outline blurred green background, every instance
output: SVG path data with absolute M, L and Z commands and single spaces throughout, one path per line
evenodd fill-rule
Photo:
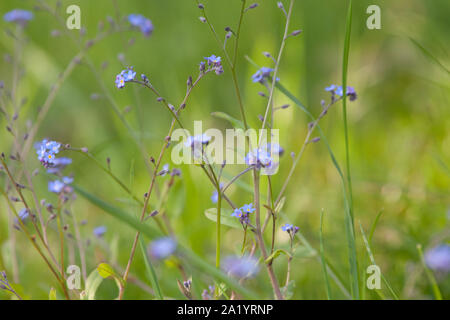
M 449 73 L 435 63 L 435 58 L 449 68 L 450 1 L 411 0 L 381 1 L 354 1 L 348 84 L 356 88 L 359 100 L 348 104 L 351 164 L 354 188 L 355 218 L 361 279 L 369 263 L 362 240 L 359 223 L 368 231 L 378 212 L 384 210 L 373 239 L 373 249 L 377 263 L 400 297 L 406 299 L 433 298 L 432 291 L 420 262 L 416 247 L 419 242 L 426 248 L 448 240 L 450 207 L 450 90 Z M 82 27 L 87 29 L 82 41 L 95 38 L 100 20 L 108 25 L 107 18 L 140 13 L 151 19 L 154 25 L 153 35 L 147 39 L 135 30 L 113 34 L 88 51 L 108 94 L 121 110 L 130 109 L 124 115 L 144 144 L 149 156 L 157 157 L 170 123 L 170 115 L 147 89 L 129 84 L 121 91 L 114 87 L 115 75 L 130 64 L 139 75 L 144 72 L 156 88 L 174 105 L 179 105 L 185 93 L 187 76 L 197 76 L 198 64 L 205 56 L 222 54 L 207 26 L 199 21 L 200 12 L 193 0 L 135 1 L 62 1 L 58 14 L 66 19 L 65 8 L 71 4 L 80 5 Z M 113 109 L 99 82 L 83 60 L 62 85 L 37 135 L 37 141 L 46 137 L 77 147 L 87 147 L 103 164 L 110 156 L 112 170 L 140 197 L 146 192 L 150 178 L 139 149 Z M 347 0 L 302 0 L 295 3 L 291 29 L 303 29 L 302 35 L 288 40 L 279 75 L 282 83 L 318 116 L 321 101 L 329 98 L 324 88 L 332 83 L 340 84 Z M 339 177 L 323 143 L 309 146 L 286 193 L 287 199 L 283 210 L 287 220 L 299 226 L 304 237 L 318 250 L 320 210 L 324 209 L 325 253 L 348 285 L 347 247 L 344 229 L 344 214 Z M 56 18 L 43 10 L 34 10 L 35 17 L 24 30 L 25 41 L 20 63 L 23 72 L 18 90 L 19 99 L 27 98 L 18 120 L 22 134 L 26 132 L 27 121 L 33 122 L 54 83 L 80 48 L 68 35 L 52 36 L 52 30 L 62 30 Z M 284 17 L 273 0 L 261 0 L 258 7 L 245 15 L 241 37 L 237 70 L 247 116 L 252 127 L 260 125 L 257 116 L 265 111 L 266 101 L 257 94 L 263 87 L 250 81 L 256 69 L 243 56 L 248 56 L 261 66 L 272 66 L 271 61 L 262 55 L 263 50 L 277 55 L 284 27 Z M 203 215 L 204 210 L 214 206 L 210 199 L 213 188 L 199 167 L 182 165 L 182 177 L 170 193 L 167 213 L 180 241 L 213 264 L 215 252 L 215 224 Z M 72 208 L 78 219 L 89 221 L 81 230 L 83 237 L 92 239 L 87 251 L 89 273 L 101 260 L 125 268 L 135 232 L 79 197 Z M 182 119 L 189 130 L 195 120 L 203 120 L 204 127 L 225 129 L 230 127 L 227 122 L 211 117 L 212 111 L 223 111 L 239 118 L 239 110 L 229 69 L 225 66 L 223 76 L 208 75 L 194 91 Z M 66 170 L 73 173 L 77 184 L 133 215 L 140 216 L 140 208 L 125 201 L 127 195 L 91 162 L 79 154 L 63 152 L 75 161 Z M 41 260 L 21 233 L 14 230 L 20 283 L 26 297 L 47 299 L 50 287 L 58 287 Z M 280 129 L 281 144 L 287 152 L 273 181 L 274 189 L 279 190 L 290 168 L 290 151 L 298 152 L 306 133 L 309 119 L 294 105 L 277 113 L 275 126 Z M 317 256 L 294 259 L 292 275 L 295 282 L 294 299 L 326 299 L 325 285 Z M 220 36 L 225 37 L 224 27 L 237 25 L 241 1 L 204 0 L 207 11 Z M 345 158 L 341 103 L 332 108 L 320 124 L 342 166 Z M 0 78 L 7 88 L 11 84 L 12 68 L 7 55 L 14 56 L 14 40 L 8 33 L 14 26 L 2 20 L 0 40 Z M 0 266 L 12 276 L 11 244 L 6 203 L 2 198 L 0 202 Z M 156 268 L 165 295 L 182 299 L 175 280 L 182 277 L 173 265 L 168 262 L 157 264 Z M 224 227 L 222 255 L 238 253 L 242 238 L 242 232 Z M 382 30 L 368 30 L 366 9 L 371 3 L 381 6 Z M 265 298 L 271 297 L 270 283 L 265 270 L 247 284 Z M 55 202 L 57 197 L 47 191 L 48 177 L 42 174 L 33 178 L 39 198 Z M 0 3 L 1 15 L 15 8 L 32 10 L 39 2 L 5 0 Z M 252 193 L 234 185 L 228 195 L 237 205 L 252 202 Z M 10 154 L 13 139 L 5 129 L 5 118 L 0 116 L 0 150 Z M 198 293 L 212 283 L 212 279 L 187 266 L 187 273 L 192 276 Z M 112 299 L 118 295 L 114 281 L 104 281 L 97 294 L 97 299 Z M 150 299 L 151 295 L 131 283 L 125 294 L 125 299 Z M 130 271 L 147 284 L 142 256 L 138 254 Z M 109 227 L 104 240 L 93 239 L 92 229 L 101 224 Z M 280 258 L 273 265 L 281 282 L 286 275 L 286 262 Z M 445 297 L 450 297 L 450 279 L 444 275 L 437 280 Z M 29 171 L 40 168 L 33 149 L 25 163 Z M 284 95 L 275 91 L 275 105 L 291 103 Z M 276 235 L 277 244 L 286 246 L 289 238 L 279 230 Z M 333 283 L 332 291 L 335 298 L 345 298 Z M 156 192 L 151 201 L 152 208 L 159 204 Z M 434 58 L 428 55 L 410 40 L 421 44 Z M 367 291 L 366 298 L 379 298 L 374 292 Z M 72 37 L 79 39 L 79 31 L 73 29 Z M 50 7 L 56 8 L 56 1 L 46 1 Z M 170 163 L 169 152 L 162 163 Z M 0 174 L 0 181 L 4 186 L 5 176 Z M 0 300 L 10 296 L 0 292 Z M 249 175 L 241 181 L 250 184 Z

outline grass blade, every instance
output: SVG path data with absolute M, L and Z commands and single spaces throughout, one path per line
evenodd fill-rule
M 374 233 L 375 230 L 381 216 L 383 212 L 383 209 L 379 211 L 371 227 L 369 235 L 368 241 L 370 245 L 372 244 L 372 240 Z
M 352 186 L 350 166 L 349 141 L 348 135 L 347 112 L 346 108 L 347 104 L 347 94 L 346 96 L 347 80 L 348 66 L 350 43 L 352 20 L 352 0 L 350 0 L 349 3 L 348 12 L 346 20 L 346 26 L 343 58 L 342 71 L 342 85 L 344 93 L 342 101 L 343 103 L 343 115 L 345 139 L 346 159 L 347 185 L 349 200 L 348 204 L 349 204 L 346 216 L 346 229 L 349 252 L 349 258 L 352 295 L 354 299 L 359 299 L 359 278 L 355 238 L 354 224 L 353 203 Z
M 320 216 L 320 229 L 319 233 L 320 243 L 320 251 L 322 266 L 326 285 L 326 289 L 327 295 L 328 300 L 331 300 L 331 292 L 327 269 L 326 265 L 324 252 L 323 235 L 323 215 L 324 211 L 322 209 Z
M 417 244 L 417 248 L 422 264 L 432 287 L 433 293 L 437 301 L 438 300 L 442 300 L 443 298 L 436 280 L 432 272 L 428 267 L 426 264 L 423 253 L 421 244 Z
M 444 71 L 448 74 L 450 74 L 450 70 L 445 67 L 441 62 L 416 40 L 410 37 L 411 42 L 426 56 L 431 60 Z
M 148 258 L 147 254 L 146 253 L 145 246 L 143 241 L 142 238 L 139 238 L 141 250 L 144 260 L 145 265 L 148 275 L 149 278 L 152 284 L 152 287 L 154 291 L 156 297 L 160 300 L 164 300 L 163 294 L 162 294 L 156 274 L 151 262 Z
M 151 239 L 161 235 L 160 231 L 144 223 L 141 223 L 138 219 L 131 216 L 119 208 L 110 205 L 77 185 L 73 185 L 74 189 L 83 197 L 115 218 L 127 224 L 137 231 L 139 231 L 146 236 Z M 239 293 L 244 297 L 250 299 L 258 299 L 258 296 L 253 292 L 240 285 L 236 280 L 229 277 L 219 269 L 211 265 L 192 251 L 180 245 L 178 249 L 186 259 L 186 260 L 213 277 L 220 280 L 228 285 L 232 289 Z
M 371 249 L 370 244 L 362 227 L 362 225 L 360 222 L 360 228 L 364 242 L 370 261 L 372 265 L 376 265 L 376 263 Z M 398 296 L 389 283 L 382 273 L 381 274 L 381 278 L 388 289 L 395 300 L 399 300 Z M 383 299 L 385 299 L 384 295 L 380 292 L 376 291 L 379 296 Z M 381 212 L 380 212 L 378 216 L 377 217 L 379 216 Z

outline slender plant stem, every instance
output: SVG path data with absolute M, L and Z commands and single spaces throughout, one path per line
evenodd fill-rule
M 272 264 L 266 262 L 268 257 L 261 231 L 260 210 L 260 196 L 259 183 L 260 185 L 259 176 L 259 172 L 256 168 L 253 172 L 254 180 L 254 191 L 255 213 L 255 218 L 256 230 L 255 230 L 257 241 L 262 253 L 264 263 L 265 263 L 273 289 L 276 299 L 283 300 L 283 297 L 280 290 L 278 281 L 277 280 L 272 267 Z
M 280 63 L 283 51 L 285 47 L 286 41 L 288 37 L 289 27 L 290 21 L 295 0 L 291 0 L 290 3 L 287 15 L 284 33 L 280 48 L 274 69 L 272 80 L 272 83 L 265 113 L 263 120 L 262 129 L 264 129 L 266 125 L 267 118 L 270 110 L 273 106 L 272 104 L 275 86 Z
M 221 240 L 221 211 L 222 195 L 220 190 L 220 186 L 217 186 L 218 198 L 217 205 L 216 234 L 216 267 L 220 269 L 220 260 Z
M 24 232 L 26 236 L 30 241 L 39 254 L 45 262 L 49 268 L 51 272 L 55 277 L 60 284 L 62 288 L 67 300 L 70 300 L 70 298 L 67 291 L 64 283 L 64 279 L 61 279 L 51 264 L 35 241 L 35 237 L 30 234 L 24 223 L 17 212 L 15 208 L 12 204 L 6 193 L 3 189 L 0 189 L 0 191 L 3 195 L 4 196 L 9 207 L 16 217 L 19 223 L 21 228 Z

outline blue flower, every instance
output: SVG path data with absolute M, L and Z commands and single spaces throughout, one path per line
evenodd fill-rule
M 221 63 L 221 57 L 219 56 L 212 55 L 204 58 L 206 61 L 210 71 L 215 71 L 216 74 L 219 75 L 223 73 L 223 67 Z M 201 61 L 200 66 L 200 70 L 203 71 L 204 71 L 205 67 L 205 63 Z
M 64 191 L 64 192 L 68 193 L 72 191 L 72 188 L 67 185 L 71 184 L 73 182 L 73 178 L 69 177 L 63 177 L 61 182 L 60 180 L 50 181 L 48 184 L 48 190 L 51 192 L 59 194 L 60 193 Z
M 74 180 L 72 177 L 63 177 L 62 179 L 63 183 L 67 185 L 72 183 Z
M 242 208 L 237 208 L 232 212 L 231 216 L 239 218 L 241 218 L 243 213 L 241 209 Z
M 249 215 L 255 211 L 255 208 L 253 208 L 253 204 L 251 202 L 250 204 L 246 204 L 241 207 L 242 208 L 237 208 L 232 212 L 231 216 L 239 218 L 240 223 L 245 227 L 246 224 L 247 226 L 250 222 L 250 218 Z
M 268 79 L 270 78 L 271 74 L 274 70 L 274 69 L 266 67 L 261 67 L 252 77 L 252 81 L 255 83 L 263 83 Z M 276 80 L 279 81 L 279 80 L 278 76 Z
M 135 76 L 136 76 L 136 72 L 133 71 L 132 67 L 122 71 L 121 73 L 124 78 L 124 79 L 126 82 L 129 81 L 134 80 Z
M 425 255 L 425 259 L 427 266 L 431 269 L 435 271 L 441 271 L 446 273 L 450 272 L 450 245 L 446 244 L 441 244 L 427 251 Z
M 177 245 L 176 241 L 173 238 L 169 237 L 163 237 L 165 238 L 160 238 L 156 240 L 151 243 L 148 250 L 151 257 L 155 258 L 156 259 L 164 259 L 168 257 L 174 253 L 176 249 Z
M 65 186 L 65 184 L 59 180 L 54 180 L 56 181 L 50 181 L 48 184 L 48 190 L 51 192 L 57 193 L 61 193 Z
M 115 84 L 118 89 L 122 88 L 125 86 L 125 82 L 133 81 L 136 75 L 136 72 L 133 71 L 133 67 L 130 67 L 126 69 L 121 71 L 121 73 L 116 76 Z
M 38 156 L 38 160 L 47 168 L 53 165 L 54 165 L 56 159 L 55 155 L 58 153 L 61 146 L 61 144 L 54 141 L 49 141 L 45 139 L 40 142 L 36 143 L 34 147 L 35 147 Z
M 251 213 L 255 211 L 255 208 L 253 208 L 253 204 L 251 203 L 249 204 L 245 204 L 245 205 L 241 207 L 241 210 L 245 213 Z
M 120 74 L 116 76 L 115 84 L 117 88 L 121 89 L 122 88 L 125 86 L 125 81 L 124 77 Z
M 104 235 L 107 231 L 107 227 L 105 226 L 98 226 L 100 227 L 96 227 L 93 231 L 93 234 L 98 238 L 100 238 L 104 236 Z
M 212 55 L 209 57 L 205 57 L 206 62 L 207 60 L 208 65 L 214 65 L 212 66 L 216 65 L 221 64 L 221 57 L 219 56 Z
M 139 14 L 131 14 L 128 16 L 128 20 L 132 26 L 137 27 L 138 27 L 143 34 L 148 37 L 152 34 L 154 28 L 152 23 L 151 20 Z
M 27 223 L 26 222 L 30 216 L 29 211 L 28 209 L 24 208 L 18 212 L 19 220 L 16 216 L 16 218 L 14 218 L 14 223 L 16 228 L 20 230 L 19 218 L 23 223 Z
M 255 165 L 258 169 L 262 167 L 267 167 L 271 165 L 272 163 L 272 159 L 270 153 L 264 148 L 257 148 L 252 151 L 249 152 L 245 158 L 245 161 L 247 165 Z
M 7 12 L 3 17 L 5 21 L 18 23 L 23 25 L 24 24 L 28 21 L 30 21 L 33 17 L 33 13 L 29 11 L 18 9 L 14 9 L 14 10 Z
M 325 90 L 332 93 L 333 96 L 334 94 L 340 97 L 344 96 L 343 95 L 343 88 L 342 86 L 330 85 L 330 86 L 325 88 Z M 357 99 L 357 95 L 355 89 L 352 87 L 347 85 L 346 94 L 349 97 L 350 101 L 353 101 Z
M 203 145 L 207 144 L 211 141 L 211 137 L 207 135 L 205 133 L 200 135 L 190 136 L 188 137 L 185 143 L 185 146 L 190 147 L 197 147 L 197 145 Z
M 265 147 L 266 150 L 271 154 L 275 154 L 282 155 L 284 153 L 284 149 L 277 143 L 267 143 Z
M 355 89 L 353 87 L 347 86 L 347 96 L 349 96 L 349 100 L 352 101 L 356 100 L 357 99 L 357 95 Z
M 324 89 L 329 92 L 334 92 L 337 88 L 337 86 L 333 84 L 329 86 Z
M 231 275 L 240 278 L 247 278 L 255 276 L 259 271 L 258 261 L 256 258 L 248 256 L 239 257 L 237 256 L 229 256 L 224 259 L 222 266 L 225 271 Z
M 287 223 L 281 227 L 282 231 L 288 232 L 292 237 L 299 231 L 299 227 L 293 225 L 288 223 Z

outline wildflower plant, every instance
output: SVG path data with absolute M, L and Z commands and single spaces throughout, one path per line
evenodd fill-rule
M 117 53 L 119 63 L 107 69 L 108 63 L 99 64 L 90 54 L 93 47 L 111 37 L 124 38 L 138 31 L 145 36 L 136 41 L 157 46 L 152 19 L 139 13 L 123 14 L 116 5 L 116 17 L 106 16 L 95 32 L 83 29 L 77 34 L 67 31 L 59 12 L 43 1 L 37 0 L 39 11 L 13 10 L 2 15 L 4 22 L 18 27 L 10 36 L 20 50 L 26 43 L 24 33 L 37 14 L 55 17 L 61 31 L 51 33 L 71 42 L 77 51 L 51 86 L 39 109 L 27 115 L 20 102 L 21 54 L 14 55 L 12 84 L 0 83 L 0 110 L 9 133 L 10 150 L 0 155 L 0 192 L 8 211 L 9 233 L 14 232 L 11 269 L 16 281 L 20 278 L 16 250 L 17 234 L 26 239 L 42 261 L 58 287 L 49 289 L 52 296 L 69 300 L 94 298 L 98 289 L 88 285 L 97 274 L 102 282 L 112 278 L 117 286 L 117 300 L 127 299 L 133 285 L 143 288 L 150 298 L 224 299 L 247 298 L 288 299 L 292 297 L 296 270 L 292 268 L 294 259 L 315 257 L 322 266 L 327 295 L 331 297 L 330 282 L 343 297 L 361 298 L 360 262 L 356 244 L 347 116 L 347 101 L 355 102 L 359 97 L 355 88 L 347 85 L 348 51 L 351 25 L 347 25 L 342 85 L 330 85 L 320 90 L 324 98 L 313 110 L 308 108 L 282 85 L 289 78 L 282 75 L 281 64 L 291 42 L 298 41 L 303 30 L 292 28 L 295 0 L 278 1 L 270 4 L 284 22 L 277 54 L 262 52 L 267 61 L 263 67 L 255 62 L 257 58 L 240 53 L 240 37 L 244 31 L 246 15 L 257 14 L 258 4 L 241 0 L 237 24 L 220 32 L 210 16 L 208 3 L 195 0 L 203 37 L 210 37 L 217 44 L 189 62 L 192 75 L 186 76 L 186 91 L 172 93 L 163 83 L 171 83 L 179 79 L 160 80 L 147 67 L 157 63 L 147 51 L 138 53 L 144 55 L 147 63 L 139 65 L 136 56 L 128 53 L 134 38 L 121 46 L 125 53 Z M 324 145 L 339 176 L 342 193 L 344 229 L 347 241 L 350 280 L 347 285 L 326 256 L 320 227 L 320 250 L 309 243 L 303 233 L 309 226 L 284 203 L 302 204 L 294 198 L 299 195 L 289 189 L 306 151 L 320 144 Z M 112 112 L 114 119 L 111 123 L 125 128 L 127 141 L 136 153 L 116 150 L 122 160 L 132 160 L 128 182 L 123 176 L 118 159 L 109 155 L 103 159 L 103 145 L 86 142 L 86 147 L 72 146 L 83 139 L 55 133 L 44 125 L 44 120 L 59 101 L 54 99 L 66 81 L 77 68 L 89 73 L 101 93 L 81 92 Z M 188 133 L 191 110 L 201 110 L 202 99 L 192 93 L 213 76 L 220 90 L 230 87 L 221 84 L 231 81 L 232 92 L 226 92 L 232 112 L 239 115 L 239 119 L 222 111 L 212 114 L 217 118 L 227 120 L 234 130 L 249 131 L 259 129 L 268 132 L 269 140 L 260 136 L 253 140 L 247 136 L 244 149 L 234 148 L 233 152 L 243 155 L 244 163 L 215 163 L 209 153 L 216 137 L 206 131 L 192 135 Z M 324 131 L 320 125 L 327 115 L 337 113 L 342 102 L 345 142 L 345 170 L 342 170 Z M 215 257 L 197 254 L 189 238 L 197 223 L 185 214 L 194 209 L 187 205 L 187 198 L 199 201 L 205 213 L 196 216 L 208 222 L 212 229 L 204 231 L 204 249 L 214 251 Z M 274 138 L 282 116 L 294 118 L 295 114 L 289 104 L 277 105 L 282 99 L 288 99 L 309 117 L 309 123 L 296 122 L 296 132 L 284 135 L 292 144 L 282 144 Z M 426 267 L 441 274 L 449 271 L 448 244 L 427 250 L 424 259 Z M 177 166 L 168 156 L 177 147 L 173 138 L 176 129 L 183 129 L 183 145 L 193 156 L 193 166 Z M 68 265 L 80 265 L 85 290 L 75 291 L 68 287 Z M 4 272 L 0 272 L 0 289 L 17 298 L 22 299 Z M 170 118 L 165 132 L 155 132 L 143 119 L 147 112 L 163 126 L 165 119 Z M 258 105 L 250 106 L 246 87 L 259 90 Z M 270 283 L 270 293 L 255 290 L 254 277 Z M 103 179 L 123 193 L 118 197 L 102 191 Z M 361 226 L 365 248 L 372 260 L 371 243 L 374 227 L 368 240 Z M 112 221 L 118 222 L 121 228 L 131 227 L 133 235 L 116 233 Z M 121 109 L 122 102 L 151 105 L 148 109 L 132 106 Z M 245 78 L 238 65 L 245 62 L 252 71 Z M 177 278 L 163 276 L 162 267 L 177 273 Z M 90 215 L 95 207 L 106 214 L 99 219 Z M 143 261 L 146 275 L 137 268 L 137 261 Z M 86 219 L 80 220 L 80 206 L 88 213 Z M 148 147 L 157 139 L 161 147 L 156 149 Z M 95 176 L 91 175 L 85 168 L 95 168 Z M 208 193 L 206 198 L 196 196 L 200 192 Z M 114 145 L 119 138 L 103 143 Z M 384 279 L 395 299 L 396 293 Z M 213 232 L 214 242 L 207 239 Z M 34 120 L 20 122 L 29 116 Z M 183 55 L 175 49 L 174 55 Z M 29 154 L 34 147 L 36 155 Z M 144 282 L 150 280 L 151 288 Z

